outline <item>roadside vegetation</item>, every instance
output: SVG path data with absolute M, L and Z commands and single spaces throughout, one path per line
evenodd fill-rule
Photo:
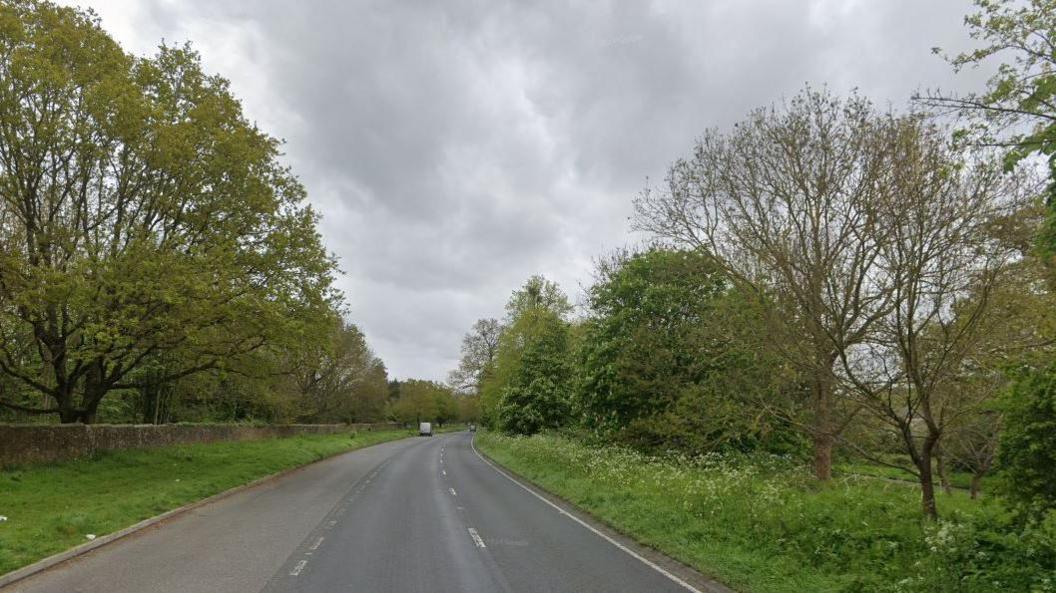
M 261 422 L 266 423 L 345 423 L 432 420 L 442 423 L 476 406 L 454 401 L 455 391 L 437 383 L 391 384 L 385 366 L 348 314 L 342 294 L 334 286 L 337 262 L 325 249 L 318 231 L 319 214 L 309 205 L 305 188 L 282 160 L 282 143 L 247 118 L 225 78 L 205 71 L 193 46 L 161 44 L 152 56 L 133 56 L 119 46 L 93 12 L 40 0 L 0 1 L 0 422 L 71 423 Z
M 217 443 L 105 452 L 96 457 L 52 464 L 33 465 L 0 471 L 0 532 L 0 575 L 48 556 L 89 541 L 89 536 L 103 536 L 148 518 L 272 474 L 309 463 L 339 453 L 409 436 L 416 433 L 398 430 L 303 436 L 247 442 Z
M 1056 591 L 1056 259 L 1056 53 L 1056 2 L 980 1 L 965 23 L 979 50 L 947 58 L 954 68 L 999 64 L 986 90 L 969 96 L 924 92 L 903 109 L 880 109 L 866 97 L 808 86 L 789 100 L 750 111 L 735 127 L 705 130 L 690 153 L 674 161 L 663 184 L 646 188 L 634 201 L 634 227 L 652 239 L 601 258 L 576 310 L 557 284 L 535 275 L 509 297 L 505 319 L 481 319 L 465 337 L 462 362 L 453 375 L 479 393 L 482 422 L 493 431 L 481 437 L 481 446 L 498 460 L 626 531 L 746 591 L 915 591 L 926 592 Z
M 650 455 L 630 448 L 585 444 L 582 440 L 553 435 L 511 437 L 492 432 L 477 435 L 477 448 L 517 473 L 594 514 L 618 530 L 722 580 L 739 591 L 758 593 L 841 592 L 1039 592 L 1052 590 L 1052 564 L 1056 543 L 1056 522 L 1049 521 L 1017 533 L 1010 512 L 1000 504 L 978 504 L 961 491 L 937 496 L 948 517 L 939 523 L 920 519 L 918 492 L 904 485 L 854 477 L 839 477 L 819 485 L 801 459 L 784 455 L 719 452 L 696 457 L 682 454 Z

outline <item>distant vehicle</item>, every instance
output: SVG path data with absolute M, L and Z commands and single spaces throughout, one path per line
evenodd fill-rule
M 433 436 L 432 426 L 430 422 L 420 422 L 419 429 L 419 436 Z
M 476 425 L 474 424 L 470 424 L 469 427 L 469 431 L 472 432 L 476 432 Z

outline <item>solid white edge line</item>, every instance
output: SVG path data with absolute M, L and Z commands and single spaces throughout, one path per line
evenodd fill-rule
M 561 514 L 577 523 L 608 542 L 661 574 L 692 593 L 704 593 L 675 575 L 588 524 L 584 521 L 568 512 L 536 492 L 481 455 L 475 448 L 475 434 L 471 441 L 471 447 L 475 454 L 485 463 L 494 470 L 530 494 L 556 510 Z

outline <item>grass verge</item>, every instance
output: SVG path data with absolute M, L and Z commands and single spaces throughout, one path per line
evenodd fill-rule
M 903 481 L 911 486 L 916 487 L 918 483 L 917 477 L 909 472 L 895 468 L 871 463 L 864 461 L 848 461 L 835 464 L 834 469 L 836 474 L 853 474 L 878 478 Z M 949 476 L 951 487 L 965 490 L 969 489 L 972 475 L 966 472 L 950 471 Z M 981 493 L 987 493 L 991 491 L 996 483 L 992 476 L 987 476 L 982 479 L 981 486 Z M 940 488 L 941 484 L 936 472 L 934 483 L 936 488 Z
M 378 431 L 327 435 L 317 435 L 247 442 L 217 443 L 107 452 L 95 457 L 52 464 L 35 465 L 0 471 L 0 515 L 7 518 L 0 523 L 0 575 L 88 541 L 87 536 L 108 534 L 143 520 L 274 473 L 310 463 L 338 453 L 408 436 L 410 431 Z
M 938 496 L 943 520 L 936 523 L 922 519 L 918 491 L 903 484 L 850 476 L 823 485 L 814 481 L 805 467 L 791 459 L 769 456 L 652 457 L 616 447 L 593 447 L 559 436 L 510 437 L 483 432 L 477 435 L 476 446 L 506 467 L 580 507 L 633 538 L 682 561 L 744 593 L 984 592 L 1047 591 L 1056 551 L 1056 529 L 1040 527 L 1028 532 L 1009 531 L 1008 514 L 997 499 L 974 501 L 962 492 Z

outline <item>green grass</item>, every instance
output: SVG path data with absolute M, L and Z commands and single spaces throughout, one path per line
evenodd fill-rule
M 8 518 L 0 524 L 0 575 L 85 542 L 88 534 L 99 536 L 116 531 L 142 520 L 274 473 L 309 463 L 337 453 L 408 436 L 410 431 L 378 431 L 301 437 L 245 442 L 219 443 L 109 452 L 93 458 L 51 464 L 35 465 L 0 471 L 0 514 Z
M 854 475 L 904 481 L 908 484 L 915 487 L 918 482 L 918 478 L 909 472 L 893 467 L 881 465 L 864 461 L 848 461 L 835 464 L 834 471 L 836 475 Z M 952 487 L 966 490 L 970 488 L 971 474 L 966 472 L 950 471 L 948 476 Z M 982 479 L 981 488 L 982 493 L 988 492 L 994 485 L 994 479 L 990 476 L 986 476 Z M 937 488 L 941 487 L 937 472 L 933 482 Z
M 939 507 L 944 519 L 939 524 L 922 519 L 918 490 L 899 483 L 847 475 L 823 486 L 812 479 L 807 468 L 787 458 L 764 456 L 651 457 L 625 449 L 591 446 L 553 435 L 519 438 L 483 433 L 477 435 L 477 446 L 501 464 L 570 501 L 635 539 L 681 560 L 745 593 L 932 592 L 1049 591 L 1039 584 L 1056 554 L 1056 531 L 1025 534 L 1003 533 L 998 526 L 1008 525 L 1007 513 L 997 499 L 973 501 L 963 492 L 939 495 Z

